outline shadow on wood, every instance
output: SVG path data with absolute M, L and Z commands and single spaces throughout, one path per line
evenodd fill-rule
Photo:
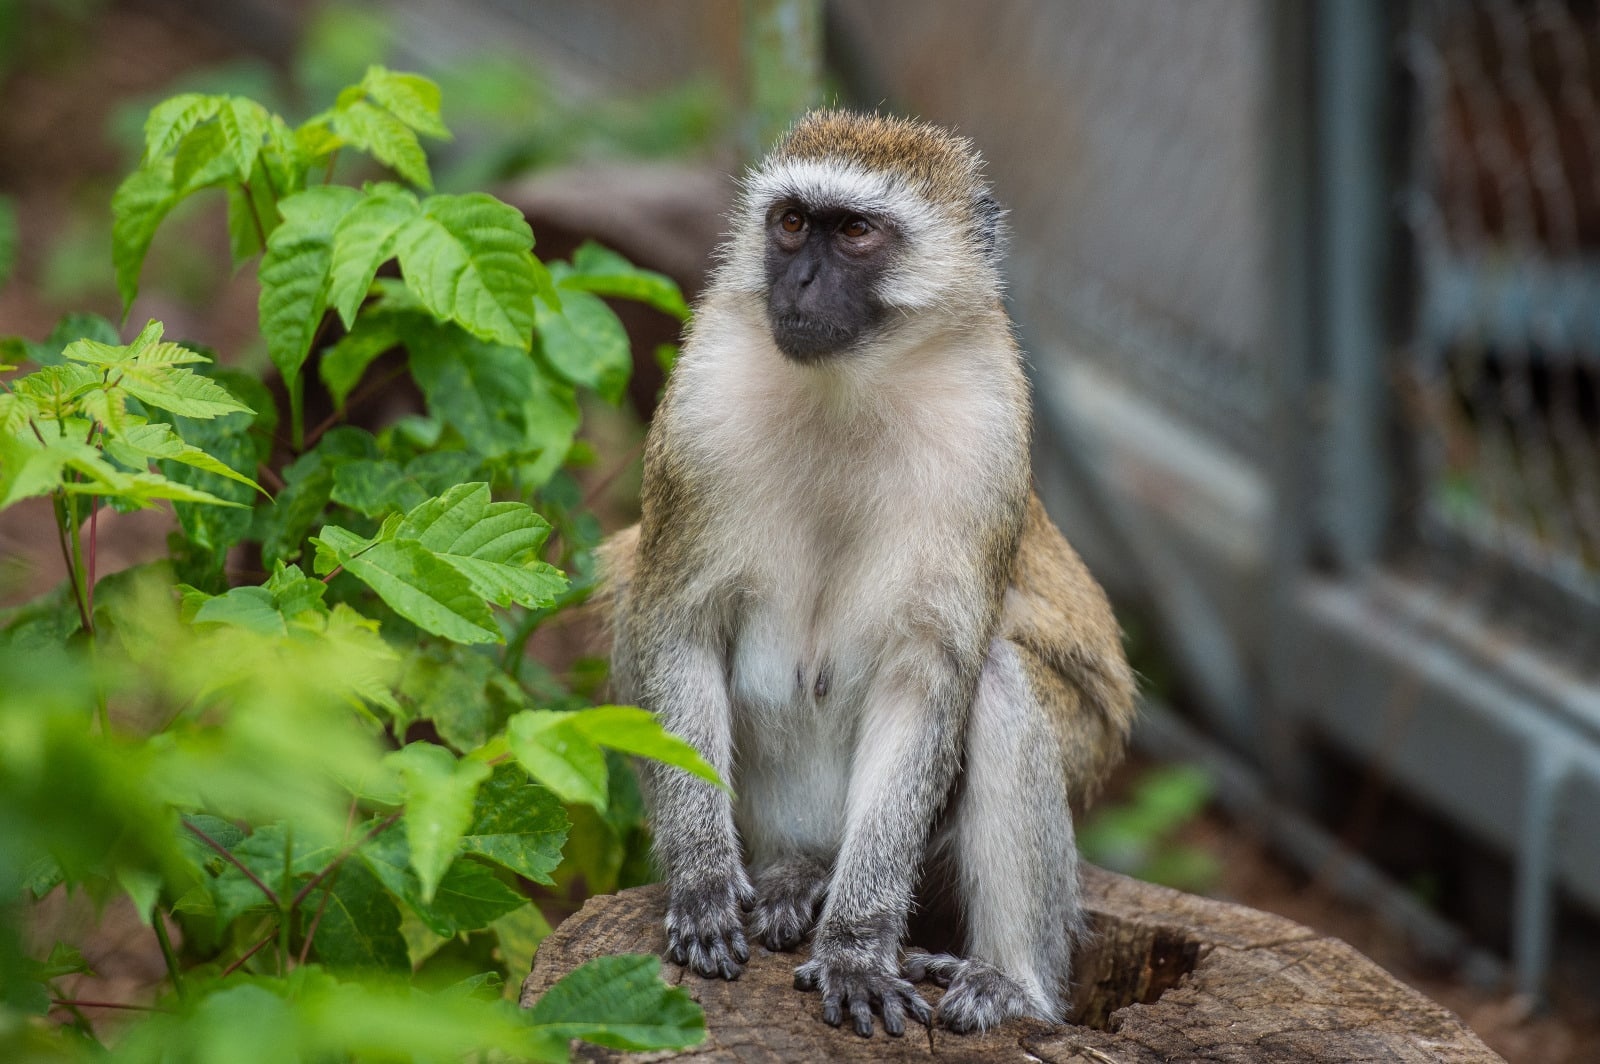
M 704 979 L 668 962 L 662 965 L 665 979 L 685 986 L 706 1011 L 708 1039 L 677 1057 L 699 1061 L 1031 1061 L 1036 1062 L 1277 1061 L 1492 1062 L 1501 1060 L 1449 1012 L 1393 978 L 1349 946 L 1279 917 L 1085 868 L 1084 885 L 1093 934 L 1076 955 L 1072 1027 L 1017 1021 L 978 1037 L 913 1027 L 899 1040 L 878 1032 L 869 1040 L 821 1022 L 819 997 L 794 990 L 791 973 L 803 954 L 781 955 L 753 946 L 750 966 L 736 983 Z M 561 976 L 593 957 L 624 952 L 662 952 L 664 895 L 657 886 L 592 899 L 544 941 L 521 993 L 524 1007 Z M 584 1060 L 647 1059 L 583 1045 L 575 1055 Z M 937 1002 L 938 989 L 927 986 L 928 999 Z

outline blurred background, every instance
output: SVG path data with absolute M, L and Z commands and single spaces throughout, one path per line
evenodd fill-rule
M 296 119 L 318 110 L 374 61 L 436 78 L 456 140 L 434 154 L 442 190 L 491 189 L 527 212 L 547 260 L 592 236 L 697 291 L 740 170 L 808 103 L 878 107 L 956 126 L 979 144 L 1011 221 L 1010 300 L 1036 384 L 1036 476 L 1049 508 L 1115 597 L 1147 697 L 1133 761 L 1081 832 L 1092 859 L 1121 870 L 1277 911 L 1347 939 L 1461 1015 L 1512 1060 L 1600 1060 L 1600 615 L 1600 6 L 1590 0 L 1019 0 L 984 6 L 945 0 L 696 0 L 664 5 L 618 0 L 393 0 L 365 3 L 298 0 L 0 0 L 0 277 L 0 333 L 42 337 L 67 309 L 115 314 L 108 197 L 137 159 L 149 105 L 179 90 L 244 93 Z M 220 203 L 192 208 L 157 239 L 131 321 L 153 316 L 238 364 L 261 365 L 252 282 L 218 273 L 227 246 Z M 676 336 L 666 317 L 623 307 L 640 365 L 628 410 L 591 422 L 609 521 L 629 521 L 638 472 L 628 462 L 661 381 L 654 350 Z M 0 526 L 0 565 L 25 569 L 36 541 L 17 523 Z

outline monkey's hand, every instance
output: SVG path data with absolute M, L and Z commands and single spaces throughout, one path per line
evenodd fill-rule
M 904 1034 L 906 1014 L 926 1026 L 932 1022 L 932 1010 L 909 981 L 902 978 L 892 956 L 886 959 L 879 950 L 834 946 L 820 940 L 815 945 L 812 959 L 796 968 L 795 985 L 800 990 L 820 990 L 823 997 L 823 1020 L 834 1027 L 841 1026 L 847 1013 L 856 1033 L 864 1037 L 872 1036 L 874 1005 L 881 1014 L 884 1028 L 892 1037 Z
M 753 901 L 754 893 L 742 869 L 733 877 L 683 886 L 674 886 L 670 893 L 665 923 L 668 957 L 675 963 L 689 967 L 699 975 L 737 980 L 750 956 L 744 932 L 743 909 Z

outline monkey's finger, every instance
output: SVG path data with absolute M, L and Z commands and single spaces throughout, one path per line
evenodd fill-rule
M 898 995 L 892 994 L 884 998 L 881 1008 L 884 1027 L 887 1033 L 896 1037 L 902 1036 L 904 1032 L 904 1010 Z
M 741 965 L 749 961 L 750 954 L 746 937 L 742 931 L 736 929 L 729 935 L 729 942 L 733 958 Z
M 843 1018 L 841 1007 L 840 995 L 837 991 L 824 994 L 823 1015 L 824 1021 L 831 1026 L 838 1027 L 842 1024 Z
M 871 1037 L 873 1030 L 873 1022 L 871 1002 L 867 995 L 863 993 L 858 993 L 852 996 L 849 1006 L 853 1027 L 856 1033 L 863 1037 Z
M 794 988 L 802 991 L 816 991 L 819 986 L 819 980 L 815 970 L 808 964 L 796 968 L 794 976 Z
M 679 965 L 689 965 L 689 954 L 684 941 L 675 935 L 669 938 L 668 956 L 675 963 Z
M 905 1005 L 912 1017 L 924 1026 L 931 1026 L 933 1019 L 933 1010 L 923 998 L 915 990 L 908 987 L 902 996 Z
M 901 967 L 905 978 L 914 983 L 923 981 L 927 976 L 932 956 L 925 951 L 917 950 L 907 950 Z

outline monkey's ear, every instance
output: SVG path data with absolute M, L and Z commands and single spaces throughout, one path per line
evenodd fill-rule
M 977 223 L 977 232 L 981 248 L 985 257 L 992 266 L 998 267 L 1003 254 L 1005 233 L 1004 220 L 1005 211 L 992 195 L 984 194 L 977 199 L 974 205 L 974 212 Z

